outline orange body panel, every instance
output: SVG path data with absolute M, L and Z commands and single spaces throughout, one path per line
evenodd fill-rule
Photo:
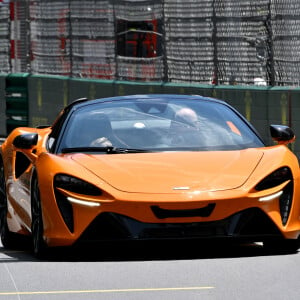
M 199 108 L 194 104 L 202 97 L 194 96 L 186 102 L 179 97 L 140 97 L 137 102 L 127 101 L 129 96 L 114 100 L 95 101 L 98 111 L 93 110 L 93 104 L 80 103 L 66 108 L 51 128 L 17 128 L 7 137 L 0 149 L 3 162 L 7 203 L 7 223 L 9 231 L 40 238 L 32 228 L 32 208 L 36 202 L 31 200 L 38 198 L 41 208 L 42 237 L 48 246 L 68 246 L 94 235 L 109 239 L 124 239 L 234 237 L 245 237 L 259 242 L 267 237 L 297 240 L 300 234 L 300 176 L 298 158 L 285 146 L 295 138 L 289 128 L 274 125 L 272 136 L 279 144 L 266 147 L 253 128 L 235 112 L 221 103 L 203 98 L 204 105 Z M 89 135 L 93 125 L 89 125 L 82 135 L 82 121 L 92 120 L 98 114 L 104 120 L 105 113 L 110 116 L 109 127 L 94 125 L 98 129 L 114 130 L 115 141 L 108 146 L 96 147 L 84 141 Z M 174 120 L 174 112 L 181 104 L 186 113 L 186 103 L 199 112 L 195 123 L 184 124 Z M 188 141 L 175 147 L 171 141 L 172 125 L 181 128 L 177 135 L 184 131 Z M 135 145 L 130 148 L 120 142 L 127 136 L 126 143 Z M 97 140 L 107 136 L 101 135 Z M 219 113 L 219 118 L 214 117 Z
M 299 201 L 294 201 L 291 215 L 287 224 L 283 227 L 279 211 L 278 197 L 268 201 L 259 201 L 262 197 L 275 194 L 285 185 L 259 192 L 252 189 L 259 181 L 273 170 L 281 166 L 292 166 L 294 172 L 294 198 L 299 199 L 299 173 L 298 162 L 285 146 L 280 145 L 266 148 L 221 152 L 187 152 L 107 155 L 75 154 L 52 155 L 47 152 L 44 142 L 50 129 L 25 129 L 17 130 L 6 140 L 1 149 L 5 167 L 9 205 L 9 222 L 10 230 L 26 234 L 30 234 L 30 191 L 27 184 L 30 180 L 31 168 L 19 179 L 14 178 L 14 172 L 11 168 L 14 157 L 13 147 L 9 146 L 14 137 L 23 132 L 38 132 L 40 137 L 38 144 L 34 149 L 24 151 L 29 158 L 33 161 L 37 170 L 41 193 L 43 213 L 45 239 L 49 246 L 71 245 L 77 240 L 92 221 L 100 214 L 104 212 L 112 212 L 126 216 L 138 221 L 148 223 L 176 223 L 209 222 L 225 219 L 235 213 L 250 208 L 259 208 L 267 214 L 286 238 L 295 238 L 299 235 L 300 225 L 299 215 L 300 210 Z M 81 178 L 98 186 L 104 193 L 100 196 L 86 197 L 65 191 L 68 195 L 87 201 L 97 202 L 101 205 L 95 208 L 73 203 L 74 219 L 74 233 L 69 231 L 62 218 L 54 199 L 53 182 L 54 175 L 61 172 Z M 159 205 L 162 209 L 177 210 L 197 209 L 206 206 L 211 203 L 216 203 L 216 207 L 209 217 L 188 217 L 161 219 L 155 217 L 151 209 L 151 205 Z M 227 159 L 229 163 L 220 169 L 219 165 Z M 93 165 L 99 172 L 89 170 L 89 164 Z M 235 164 L 241 159 L 245 160 L 243 164 Z M 254 169 L 253 173 L 249 175 L 249 169 Z M 17 204 L 14 198 L 21 199 Z

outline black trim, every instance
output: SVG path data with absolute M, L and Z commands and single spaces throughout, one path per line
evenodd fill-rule
M 64 222 L 68 228 L 71 233 L 75 232 L 74 231 L 74 222 L 73 209 L 72 205 L 66 198 L 66 197 L 59 192 L 57 191 L 55 191 L 56 202 Z
M 160 208 L 159 206 L 151 206 L 151 208 L 155 216 L 159 219 L 163 219 L 175 217 L 175 218 L 180 217 L 206 217 L 210 216 L 215 207 L 216 203 L 211 203 L 204 207 L 195 209 L 190 209 L 172 210 Z
M 242 239 L 248 241 L 263 241 L 272 238 L 282 238 L 282 234 L 269 217 L 262 211 L 258 208 L 251 208 L 239 212 L 225 219 L 209 222 L 172 223 L 144 223 L 120 214 L 106 212 L 99 214 L 83 233 L 77 242 L 116 241 L 144 240 L 177 239 L 215 239 L 226 238 Z
M 16 151 L 15 169 L 15 177 L 18 178 L 28 169 L 31 164 L 31 162 L 26 155 L 22 152 Z

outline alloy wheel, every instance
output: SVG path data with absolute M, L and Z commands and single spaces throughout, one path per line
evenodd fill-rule
M 44 229 L 42 215 L 42 211 L 41 204 L 39 187 L 37 178 L 33 178 L 32 196 L 31 207 L 32 217 L 32 221 L 31 228 L 32 232 L 33 250 L 34 254 L 38 257 L 42 257 L 45 253 L 46 249 L 46 244 L 43 238 L 43 233 Z

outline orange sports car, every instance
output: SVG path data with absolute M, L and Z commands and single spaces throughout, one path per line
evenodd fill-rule
M 221 238 L 263 242 L 265 246 L 294 252 L 299 248 L 300 212 L 299 167 L 297 157 L 285 146 L 296 138 L 289 127 L 281 125 L 271 125 L 269 129 L 275 145 L 266 145 L 257 132 L 240 113 L 223 101 L 199 96 L 175 95 L 134 95 L 93 100 L 79 99 L 63 109 L 51 127 L 15 128 L 1 146 L 0 175 L 0 218 L 2 242 L 5 248 L 15 244 L 20 235 L 32 236 L 34 254 L 40 256 L 50 247 L 67 246 L 86 241 L 115 241 L 161 239 L 216 239 Z

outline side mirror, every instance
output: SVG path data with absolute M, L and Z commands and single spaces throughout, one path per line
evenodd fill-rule
M 32 147 L 37 145 L 38 139 L 38 135 L 37 133 L 34 133 L 30 134 L 23 134 L 15 137 L 14 142 L 13 140 L 13 145 L 18 148 L 23 149 L 31 149 Z
M 295 139 L 295 135 L 293 131 L 290 127 L 283 125 L 270 125 L 270 131 L 272 139 L 280 144 L 284 144 L 286 145 L 294 141 Z

